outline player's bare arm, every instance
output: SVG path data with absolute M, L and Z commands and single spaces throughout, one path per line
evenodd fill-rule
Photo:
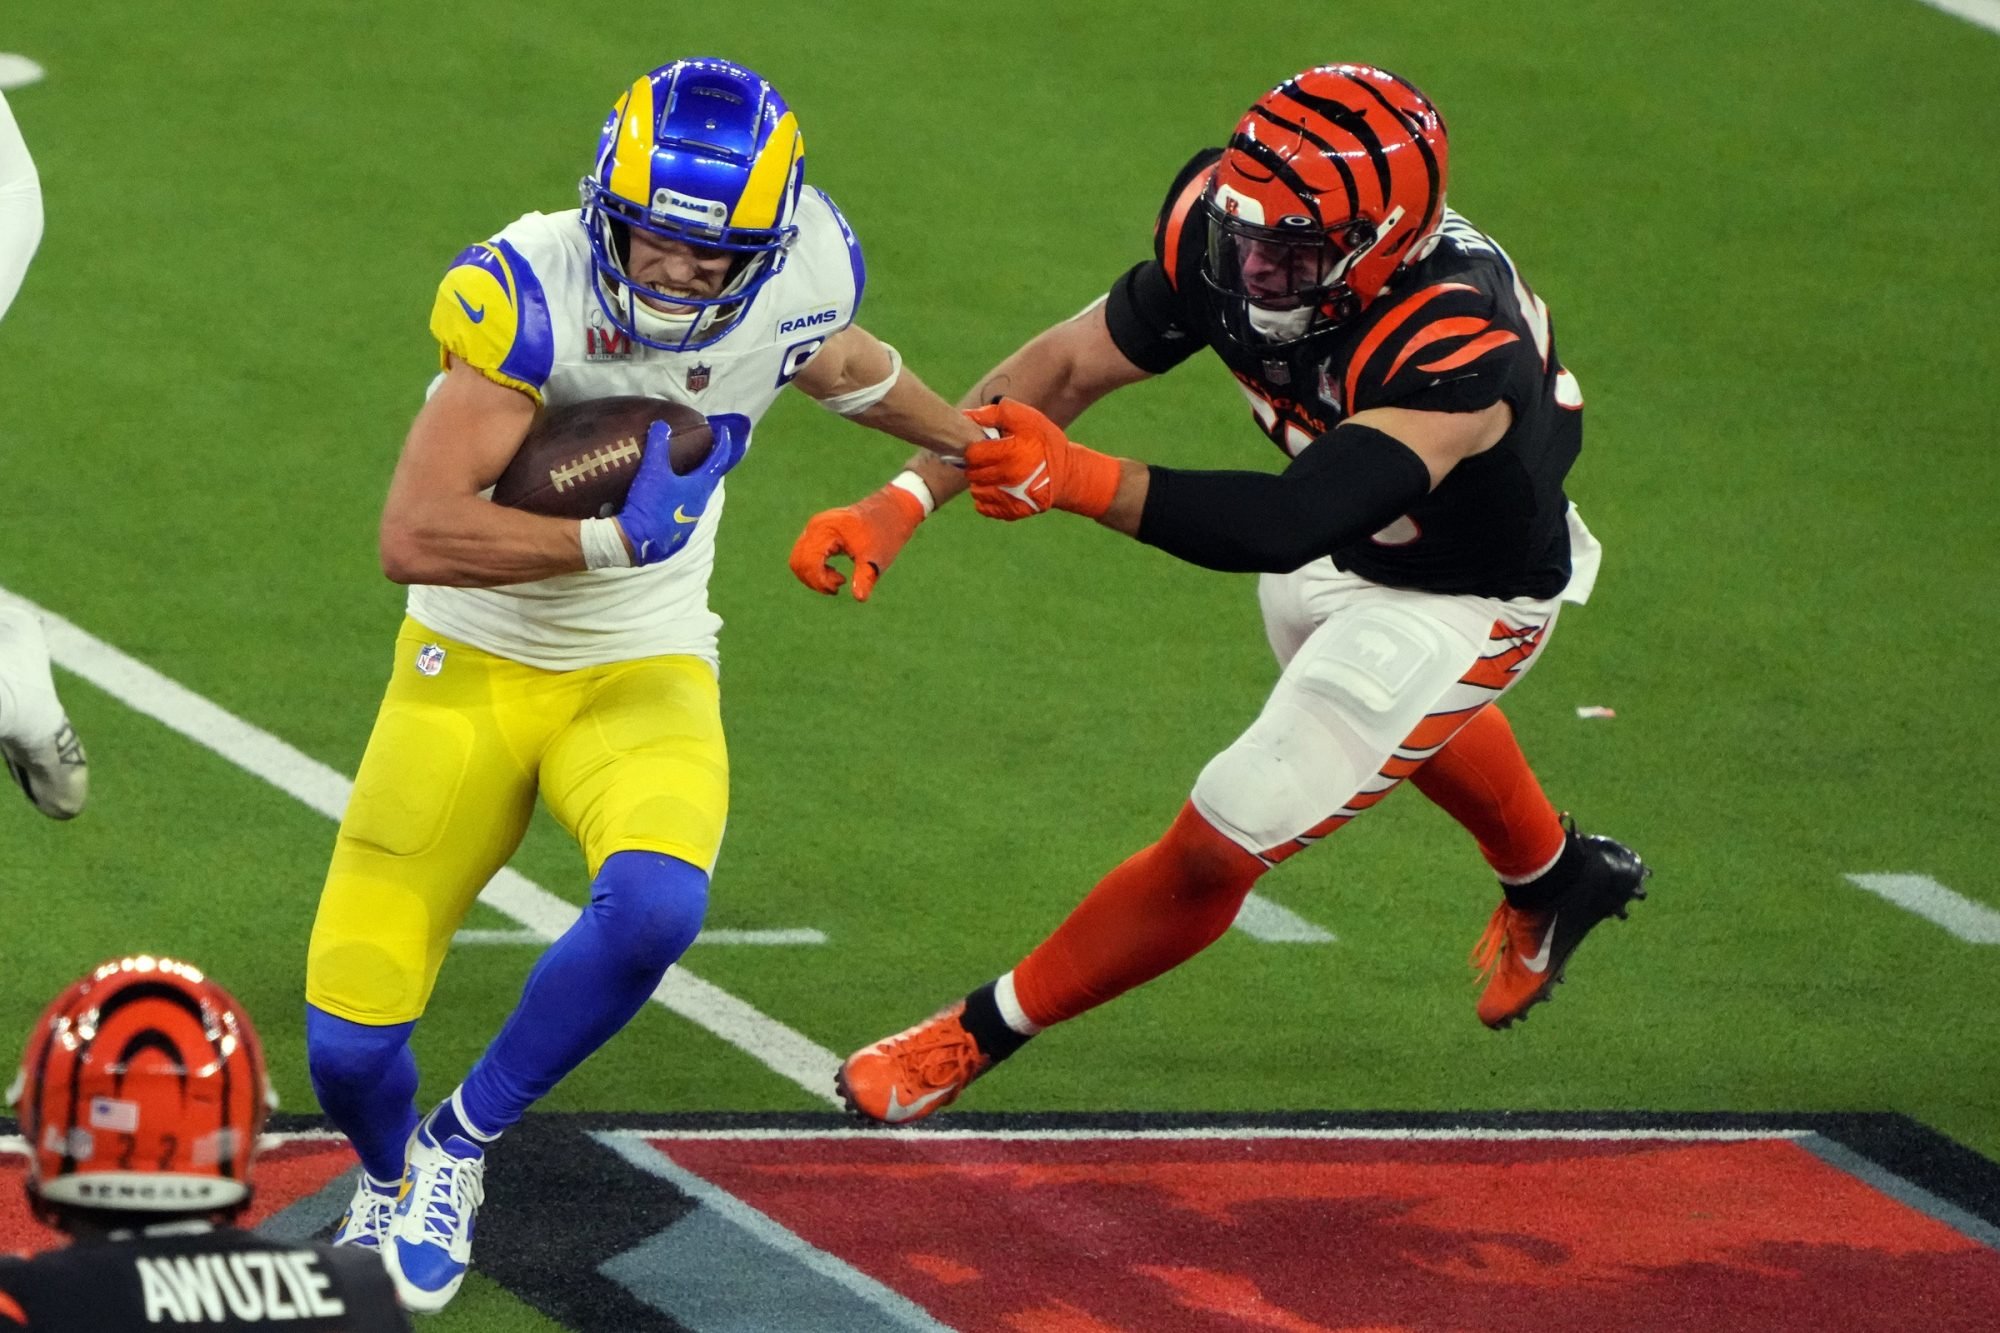
M 1443 480 L 1459 462 L 1493 447 L 1512 423 L 1512 408 L 1503 400 L 1475 413 L 1448 413 L 1388 407 L 1364 410 L 1310 444 L 1282 474 L 1243 472 L 1182 472 L 1100 454 L 1068 441 L 1053 422 L 1021 404 L 1008 402 L 974 411 L 973 418 L 1004 433 L 967 451 L 967 475 L 981 513 L 1011 520 L 1062 507 L 1194 563 L 1221 570 L 1287 572 L 1386 526 Z
M 935 393 L 882 342 L 859 325 L 851 325 L 832 336 L 792 382 L 810 397 L 857 423 L 910 442 L 929 452 L 956 455 L 982 434 L 960 412 Z
M 1116 345 L 1107 328 L 1104 297 L 1077 314 L 1043 331 L 997 365 L 959 399 L 959 408 L 971 410 L 1005 397 L 1029 404 L 1060 426 L 1068 428 L 1082 413 L 1112 391 L 1152 376 L 1132 363 Z M 929 484 L 938 505 L 968 488 L 963 471 L 919 453 L 907 465 Z
M 982 431 L 925 385 L 888 346 L 857 325 L 835 334 L 792 382 L 824 406 L 859 423 L 921 446 L 916 459 L 893 482 L 854 504 L 814 515 L 794 545 L 789 562 L 796 577 L 813 589 L 832 596 L 849 580 L 829 562 L 837 554 L 853 559 L 853 591 L 856 600 L 866 601 L 877 579 L 938 500 L 957 493 L 956 472 L 939 454 L 958 456 L 969 442 L 983 437 Z
M 537 408 L 529 395 L 499 384 L 453 355 L 443 379 L 414 420 L 392 478 L 381 521 L 379 546 L 383 572 L 394 582 L 452 586 L 491 586 L 522 582 L 585 569 L 578 521 L 537 515 L 491 503 L 480 494 L 499 476 L 526 436 Z
M 808 586 L 831 596 L 848 581 L 828 562 L 837 554 L 851 557 L 856 571 L 852 590 L 857 600 L 866 600 L 875 583 L 925 516 L 968 488 L 962 470 L 927 449 L 920 449 L 891 483 L 860 502 L 814 515 L 795 544 L 790 561 L 795 575 Z M 959 407 L 969 409 L 1006 395 L 1037 406 L 1065 426 L 1106 393 L 1149 376 L 1124 356 L 1109 335 L 1101 299 L 1082 312 L 1042 332 L 996 366 L 962 397 Z M 816 370 L 827 353 L 823 351 L 807 369 Z
M 1134 365 L 1113 341 L 1106 322 L 1104 298 L 1100 298 L 1084 310 L 1042 332 L 996 366 L 960 402 L 964 408 L 980 407 L 1003 397 L 1027 403 L 1060 426 L 1067 427 L 1089 407 L 1114 390 L 1150 377 L 1149 373 Z

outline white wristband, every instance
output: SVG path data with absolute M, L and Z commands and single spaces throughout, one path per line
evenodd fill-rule
M 924 514 L 928 516 L 934 512 L 936 505 L 933 493 L 923 478 L 913 470 L 905 470 L 897 475 L 889 484 L 908 493 L 917 499 L 922 506 Z
M 820 405 L 840 415 L 850 417 L 857 415 L 876 405 L 888 395 L 899 378 L 902 367 L 902 359 L 896 347 L 883 343 L 890 357 L 891 368 L 887 376 L 877 384 L 832 397 L 817 399 Z
M 612 518 L 583 519 L 580 524 L 580 538 L 587 569 L 624 568 L 632 566 L 633 562 L 617 521 Z

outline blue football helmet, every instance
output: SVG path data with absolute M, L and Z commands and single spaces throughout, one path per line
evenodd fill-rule
M 760 288 L 781 270 L 797 232 L 795 218 L 804 178 L 803 144 L 794 115 L 769 82 L 745 67 L 717 57 L 674 61 L 639 78 L 617 102 L 602 130 L 593 172 L 582 179 L 582 222 L 590 241 L 598 302 L 611 322 L 634 340 L 660 350 L 687 351 L 711 345 L 736 325 Z M 714 298 L 672 297 L 678 313 L 664 313 L 641 298 L 648 290 L 627 273 L 631 228 L 657 238 L 732 254 L 733 264 L 723 289 Z

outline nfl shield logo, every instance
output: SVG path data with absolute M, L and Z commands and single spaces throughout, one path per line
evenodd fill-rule
M 706 389 L 710 379 L 711 369 L 706 363 L 699 363 L 689 369 L 686 376 L 686 388 L 693 393 L 698 393 Z
M 421 648 L 415 660 L 416 669 L 422 674 L 428 677 L 435 677 L 441 672 L 446 652 L 440 645 L 428 644 Z

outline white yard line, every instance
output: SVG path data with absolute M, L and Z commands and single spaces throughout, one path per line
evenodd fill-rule
M 867 1127 L 859 1126 L 822 1129 L 755 1128 L 702 1130 L 658 1129 L 623 1129 L 598 1132 L 598 1138 L 752 1141 L 826 1139 L 933 1141 L 1231 1141 L 1295 1139 L 1345 1141 L 1637 1141 L 1726 1142 L 1806 1139 L 1816 1132 L 1808 1129 L 1662 1129 L 1334 1128 L 1324 1129 L 1265 1126 L 1224 1126 L 1171 1129 L 1034 1129 L 1012 1130 Z
M 824 945 L 828 939 L 823 932 L 810 928 L 785 928 L 781 929 L 704 929 L 694 941 L 694 945 L 712 945 L 766 947 Z M 545 938 L 533 930 L 461 929 L 455 933 L 453 943 L 457 945 L 501 945 L 546 944 Z
M 268 1131 L 259 1136 L 259 1151 L 263 1152 L 285 1144 L 297 1142 L 337 1142 L 344 1145 L 348 1142 L 345 1135 L 333 1130 L 302 1130 L 298 1131 Z M 0 1135 L 0 1155 L 26 1155 L 28 1151 L 26 1141 L 18 1135 Z
M 1926 875 L 1910 873 L 1848 873 L 1843 877 L 1855 885 L 1929 920 L 1960 939 L 1979 944 L 2000 944 L 2000 912 L 1954 891 Z
M 743 1200 L 667 1158 L 664 1153 L 615 1133 L 600 1133 L 593 1136 L 638 1169 L 674 1185 L 681 1192 L 774 1251 L 829 1280 L 881 1314 L 883 1328 L 913 1330 L 922 1333 L 950 1333 L 948 1329 L 910 1299 L 804 1239 Z
M 34 603 L 0 587 L 0 605 L 16 605 L 42 617 L 54 661 L 137 711 L 153 718 L 331 819 L 341 818 L 351 789 L 351 780 Z M 838 1106 L 832 1083 L 840 1058 L 803 1035 L 676 964 L 650 998 L 662 1006 L 722 1038 L 819 1099 Z M 548 940 L 556 939 L 580 916 L 580 910 L 511 869 L 502 869 L 485 888 L 480 900 Z
M 2000 34 L 2000 0 L 1920 0 L 1924 4 Z
M 1336 936 L 1277 903 L 1253 892 L 1246 897 L 1233 924 L 1235 928 L 1262 942 L 1281 943 L 1336 943 Z

